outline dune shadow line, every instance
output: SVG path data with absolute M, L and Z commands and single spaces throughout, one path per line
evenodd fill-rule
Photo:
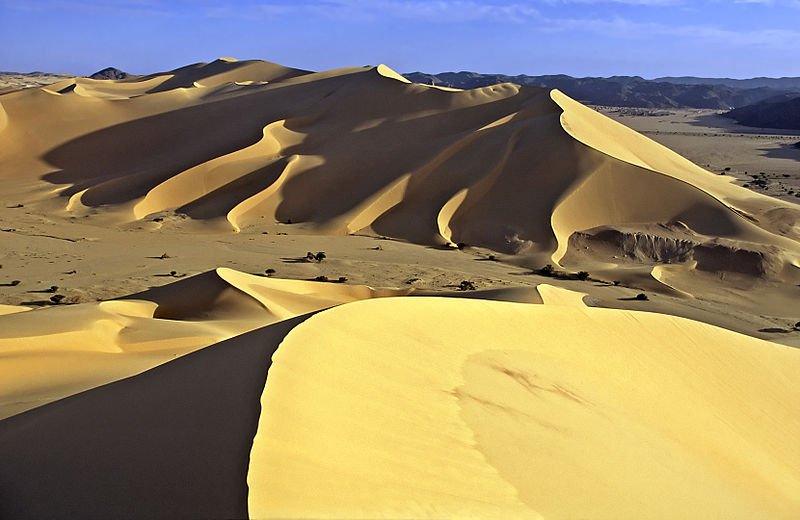
M 247 475 L 250 451 L 260 416 L 260 400 L 273 354 L 283 337 L 309 314 L 271 325 L 201 350 L 132 377 L 96 388 L 0 421 L 0 518 L 21 520 L 38 518 L 125 519 L 150 519 L 247 518 Z

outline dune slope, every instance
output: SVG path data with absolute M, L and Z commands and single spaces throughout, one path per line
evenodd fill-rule
M 799 351 L 688 320 L 655 314 L 585 307 L 578 294 L 541 285 L 545 305 L 433 297 L 380 299 L 354 302 L 276 323 L 190 354 L 130 378 L 96 388 L 0 421 L 0 515 L 11 518 L 292 518 L 469 517 L 492 518 L 794 518 L 800 510 L 800 459 L 794 445 L 800 426 L 796 413 L 800 399 L 794 380 L 800 366 Z
M 118 81 L 70 80 L 73 84 L 13 92 L 2 96 L 5 147 L 0 153 L 0 177 L 15 179 L 13 196 L 74 215 L 98 213 L 125 223 L 170 211 L 185 214 L 199 223 L 240 231 L 288 221 L 310 232 L 336 234 L 370 231 L 426 245 L 463 242 L 517 255 L 531 267 L 549 262 L 579 265 L 608 259 L 568 255 L 571 237 L 580 232 L 642 224 L 685 226 L 698 246 L 721 239 L 735 242 L 718 249 L 716 256 L 729 257 L 739 250 L 769 258 L 771 266 L 758 276 L 780 280 L 798 276 L 798 206 L 752 193 L 704 170 L 658 144 L 554 91 L 503 84 L 465 91 L 448 91 L 410 83 L 385 65 L 311 73 L 264 62 L 240 62 L 224 59 L 145 77 Z M 779 227 L 766 214 L 777 209 L 784 212 Z M 719 270 L 700 261 L 697 269 Z
M 795 518 L 800 510 L 800 458 L 793 444 L 800 431 L 800 395 L 793 379 L 800 369 L 799 351 L 691 321 L 656 314 L 583 307 L 579 303 L 534 305 L 430 298 L 375 300 L 349 304 L 317 314 L 291 331 L 275 353 L 262 400 L 262 414 L 253 447 L 248 477 L 250 512 L 253 518 L 479 517 L 484 518 Z
M 246 478 L 250 448 L 260 412 L 259 401 L 272 354 L 288 330 L 307 318 L 298 317 L 248 333 L 170 362 L 137 376 L 91 390 L 0 422 L 0 517 L 10 519 L 61 518 L 108 519 L 247 518 L 247 489 Z

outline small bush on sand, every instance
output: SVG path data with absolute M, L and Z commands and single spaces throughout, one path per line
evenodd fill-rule
M 329 280 L 327 276 L 321 275 L 314 278 L 314 281 L 321 282 L 328 282 Z
M 473 282 L 467 280 L 463 280 L 459 285 L 459 290 L 461 291 L 476 290 L 476 288 Z
M 586 281 L 589 277 L 590 276 L 588 272 L 584 271 L 580 271 L 576 274 L 576 278 L 581 281 Z
M 643 293 L 640 293 L 636 295 L 635 299 L 639 301 L 648 301 L 649 299 L 647 295 Z
M 276 270 L 271 268 L 269 268 L 265 270 L 265 274 L 268 276 L 272 276 L 271 275 L 276 273 Z
M 535 271 L 539 275 L 551 277 L 555 275 L 555 268 L 550 264 L 548 264 Z

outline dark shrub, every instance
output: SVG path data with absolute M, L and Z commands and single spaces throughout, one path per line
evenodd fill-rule
M 579 280 L 584 281 L 588 279 L 590 275 L 589 274 L 588 272 L 584 271 L 580 271 L 576 274 L 576 278 Z
M 555 275 L 555 271 L 554 267 L 550 264 L 548 264 L 535 271 L 539 275 L 551 277 Z
M 643 301 L 647 301 L 649 300 L 648 296 L 644 293 L 639 293 L 635 298 L 636 300 Z

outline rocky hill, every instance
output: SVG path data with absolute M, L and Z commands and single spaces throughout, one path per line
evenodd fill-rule
M 769 98 L 760 102 L 730 111 L 726 115 L 741 124 L 749 126 L 765 128 L 790 129 L 800 130 L 800 94 L 785 94 Z

